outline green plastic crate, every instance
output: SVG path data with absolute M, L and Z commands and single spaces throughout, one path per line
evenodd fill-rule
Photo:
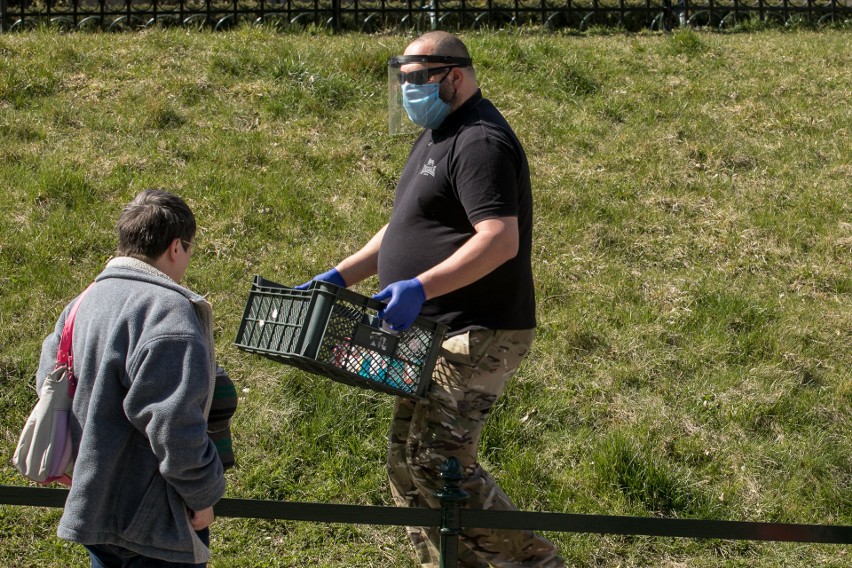
M 235 342 L 236 347 L 309 372 L 322 375 L 345 384 L 412 398 L 421 398 L 427 390 L 447 326 L 421 317 L 406 331 L 397 333 L 384 329 L 377 314 L 384 304 L 350 290 L 324 282 L 313 282 L 307 290 L 298 290 L 255 276 Z

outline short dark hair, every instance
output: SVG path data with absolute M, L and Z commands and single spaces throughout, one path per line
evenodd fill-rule
M 196 230 L 196 223 L 194 215 L 188 205 L 178 196 L 162 189 L 153 188 L 143 190 L 129 203 L 124 207 L 117 223 L 119 243 L 117 252 L 118 256 L 131 256 L 154 260 L 164 253 L 176 238 L 192 243 Z

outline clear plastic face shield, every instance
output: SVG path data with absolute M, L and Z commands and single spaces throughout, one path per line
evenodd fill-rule
M 390 135 L 404 134 L 421 130 L 423 127 L 414 123 L 415 119 L 406 107 L 403 90 L 407 90 L 410 94 L 414 90 L 430 82 L 430 78 L 435 76 L 439 79 L 451 69 L 457 67 L 466 67 L 472 65 L 471 58 L 433 55 L 410 55 L 393 57 L 388 62 L 388 122 Z M 412 102 L 408 101 L 409 110 Z

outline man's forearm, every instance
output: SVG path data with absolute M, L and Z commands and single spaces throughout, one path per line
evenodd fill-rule
M 517 220 L 513 218 L 500 218 L 486 221 L 477 225 L 477 232 L 449 258 L 418 276 L 428 300 L 451 292 L 473 283 L 482 278 L 504 263 L 517 255 L 518 248 Z

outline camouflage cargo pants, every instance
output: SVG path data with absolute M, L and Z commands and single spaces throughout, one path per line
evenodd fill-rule
M 534 330 L 475 330 L 451 337 L 445 341 L 432 378 L 432 385 L 424 400 L 396 399 L 389 438 L 388 467 L 392 495 L 397 506 L 440 508 L 440 502 L 433 494 L 444 485 L 438 473 L 446 458 L 453 456 L 459 460 L 466 478 L 460 486 L 471 495 L 466 505 L 470 508 L 516 510 L 515 506 L 493 479 L 477 462 L 478 442 L 488 414 L 529 349 L 534 337 Z M 484 529 L 465 529 L 459 539 L 459 566 L 484 568 L 490 565 L 503 568 L 528 567 L 557 568 L 566 566 L 550 542 L 531 531 L 515 531 Z M 407 531 L 422 567 L 437 568 L 440 564 L 438 528 L 408 527 Z

